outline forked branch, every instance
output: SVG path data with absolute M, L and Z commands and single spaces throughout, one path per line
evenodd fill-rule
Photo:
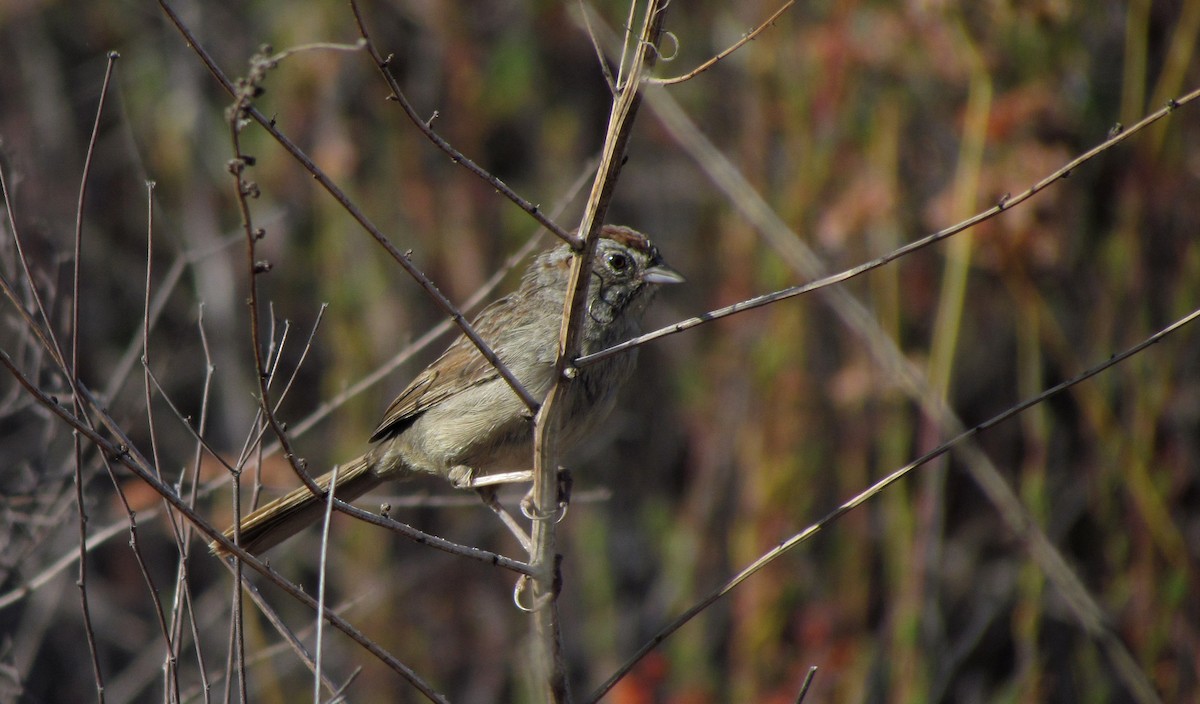
M 569 689 L 562 657 L 557 609 L 558 559 L 556 550 L 557 460 L 556 438 L 558 433 L 561 399 L 571 381 L 565 372 L 580 350 L 580 335 L 593 256 L 600 229 L 624 162 L 626 146 L 641 99 L 640 91 L 644 72 L 652 67 L 658 55 L 656 45 L 661 35 L 664 9 L 657 0 L 648 0 L 629 61 L 620 67 L 600 164 L 578 231 L 584 238 L 584 245 L 573 261 L 564 308 L 555 380 L 535 421 L 534 436 L 534 479 L 531 493 L 533 521 L 530 562 L 536 572 L 533 581 L 533 633 L 536 663 L 542 669 L 537 675 L 544 702 L 569 701 Z

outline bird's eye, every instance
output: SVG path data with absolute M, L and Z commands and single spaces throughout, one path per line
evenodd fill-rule
M 629 258 L 626 254 L 618 252 L 613 252 L 606 255 L 605 260 L 609 268 L 615 272 L 621 272 L 628 268 L 629 264 Z

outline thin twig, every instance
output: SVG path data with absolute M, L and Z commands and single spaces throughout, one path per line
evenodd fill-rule
M 331 474 L 322 526 L 322 531 L 318 564 L 318 594 L 317 601 L 313 690 L 313 704 L 320 704 L 320 693 L 323 676 L 322 670 L 323 640 L 323 621 L 321 614 L 325 608 L 328 547 L 329 533 L 340 465 L 334 465 Z
M 808 283 L 765 294 L 689 318 L 575 360 L 575 367 L 584 367 L 654 340 L 668 336 L 723 318 L 841 283 L 883 266 L 895 260 L 960 233 L 997 216 L 1031 198 L 1057 181 L 1067 178 L 1078 167 L 1129 138 L 1134 134 L 1169 115 L 1177 109 L 1200 98 L 1200 89 L 1196 89 L 1150 114 L 1135 124 L 1122 131 L 1113 133 L 1101 143 L 1071 160 L 1024 191 L 1014 196 L 1005 195 L 992 207 L 956 224 L 905 245 L 876 259 Z
M 170 267 L 162 277 L 149 308 L 148 325 L 153 331 L 167 304 L 190 264 L 219 252 L 237 241 L 231 241 L 200 251 L 184 251 L 177 256 Z M 132 337 L 125 351 L 107 375 L 106 382 L 100 393 L 103 398 L 115 398 L 135 365 L 142 355 L 142 332 L 137 330 Z
M 73 391 L 72 400 L 76 416 L 83 417 L 83 402 L 78 393 L 79 375 L 80 274 L 82 257 L 83 215 L 89 177 L 102 115 L 115 62 L 120 56 L 114 51 L 110 51 L 91 134 L 86 152 L 75 215 L 74 254 L 71 297 L 71 355 L 68 382 Z M 79 589 L 83 623 L 93 668 L 98 701 L 104 702 L 104 681 L 91 617 L 87 592 L 87 572 L 86 551 L 88 518 L 85 505 L 82 446 L 83 438 L 76 433 L 73 438 L 75 468 L 74 473 L 79 531 L 79 567 L 77 585 Z M 30 279 L 31 288 L 34 282 Z
M 316 662 L 305 648 L 300 638 L 288 627 L 279 614 L 270 604 L 257 587 L 248 578 L 243 578 L 242 588 L 262 614 L 283 639 L 283 645 L 289 648 L 300 658 L 301 662 L 317 676 L 320 683 L 331 692 L 338 691 L 333 682 L 321 674 Z M 256 650 L 253 662 L 271 654 Z
M 662 628 L 588 698 L 588 702 L 596 702 L 608 692 L 614 684 L 627 674 L 640 659 L 702 611 L 773 561 L 808 540 L 853 509 L 864 503 L 923 465 L 945 454 L 979 434 L 1019 414 L 1124 361 L 1166 338 L 1200 317 L 1200 309 L 1196 309 L 1137 344 L 1067 380 L 1045 390 L 968 429 L 882 478 L 803 530 L 793 535 L 762 555 L 730 579 Z M 1098 613 L 1083 623 L 1090 629 L 1105 630 Z
M 234 104 L 227 114 L 233 157 L 228 167 L 235 184 L 235 195 L 246 245 L 246 271 L 249 291 L 247 301 L 255 374 L 259 392 L 258 399 L 261 416 L 271 428 L 284 450 L 284 457 L 302 483 L 315 495 L 322 495 L 322 491 L 307 471 L 303 460 L 296 455 L 287 433 L 276 416 L 270 400 L 268 382 L 272 375 L 268 374 L 261 337 L 262 331 L 259 314 L 258 277 L 270 271 L 270 264 L 256 259 L 256 244 L 263 234 L 254 228 L 249 198 L 257 198 L 259 191 L 257 185 L 245 178 L 245 170 L 255 161 L 241 148 L 241 135 L 251 101 L 258 93 L 271 63 L 266 57 L 256 56 L 251 62 L 250 77 L 238 81 Z
M 649 78 L 645 79 L 648 84 L 669 85 L 684 82 L 709 69 L 747 43 L 753 40 L 795 4 L 795 0 L 787 0 L 784 4 L 755 29 L 745 35 L 735 43 L 686 74 L 670 78 Z
M 273 644 L 257 648 L 247 660 L 247 665 L 251 667 L 271 659 L 285 650 L 291 650 L 308 671 L 313 672 L 315 663 L 312 656 L 303 643 L 303 639 L 309 636 L 312 631 L 305 629 L 294 631 L 284 622 L 282 617 L 251 580 L 245 579 L 242 584 L 244 590 L 261 613 L 281 637 L 281 640 Z M 326 676 L 321 680 L 331 696 L 329 702 L 336 702 L 338 696 L 362 669 L 358 666 L 340 687 Z M 210 620 L 214 620 L 221 611 L 216 605 L 208 603 L 211 599 L 206 598 L 197 611 L 210 615 Z M 362 596 L 333 607 L 334 613 L 343 614 L 351 607 L 361 602 Z M 193 690 L 184 693 L 183 702 L 191 701 L 199 694 Z M 206 691 L 207 685 L 200 689 Z
M 357 2 L 350 0 L 350 4 L 361 39 L 372 59 L 391 91 L 389 98 L 398 104 L 415 127 L 436 146 L 447 154 L 453 162 L 462 166 L 522 209 L 548 230 L 577 250 L 582 244 L 581 238 L 568 232 L 544 214 L 539 206 L 523 198 L 502 181 L 452 146 L 431 127 L 431 121 L 422 117 L 407 98 L 391 71 L 391 55 L 385 59 L 371 40 Z
M 995 508 L 1006 526 L 1025 545 L 1030 556 L 1057 590 L 1086 631 L 1096 634 L 1122 682 L 1143 701 L 1155 701 L 1152 686 L 1126 646 L 1107 628 L 1096 630 L 1093 626 L 1102 610 L 1059 551 L 1030 517 L 1023 504 L 985 453 L 969 442 L 956 449 L 970 476 Z M 825 271 L 818 257 L 778 217 L 738 170 L 703 136 L 666 91 L 651 91 L 646 94 L 650 107 L 719 188 L 727 195 L 731 206 L 757 228 L 791 268 L 803 277 L 818 278 Z M 913 399 L 929 417 L 936 418 L 946 434 L 955 435 L 967 427 L 930 389 L 930 382 L 907 359 L 864 306 L 843 288 L 828 288 L 820 292 L 832 309 L 863 342 L 873 358 L 909 397 Z
M 195 615 L 194 603 L 186 577 L 190 557 L 192 528 L 191 523 L 183 522 L 183 549 L 178 563 L 179 579 L 184 586 L 184 594 L 189 607 L 189 625 L 191 626 L 201 684 L 206 700 L 211 687 L 205 663 L 204 652 Z M 200 416 L 196 426 L 197 437 L 203 437 L 207 427 L 208 411 L 214 367 L 212 361 L 211 352 L 203 322 L 204 304 L 200 304 L 197 314 L 197 326 L 205 363 L 205 373 L 201 397 Z M 198 440 L 193 453 L 193 468 L 189 494 L 188 505 L 195 508 L 200 482 L 200 464 L 203 456 L 204 444 Z M 187 470 L 185 466 L 179 485 L 184 486 Z M 175 656 L 179 657 L 179 635 L 175 639 L 177 650 Z
M 533 568 L 526 563 L 495 553 L 470 546 L 458 544 L 419 530 L 401 522 L 359 508 L 340 499 L 335 499 L 333 507 L 340 512 L 366 522 L 394 531 L 420 544 L 435 548 L 454 555 L 503 568 L 524 575 L 533 575 Z
M 185 538 L 178 522 L 168 506 L 166 518 L 182 561 L 176 570 L 175 593 L 171 611 L 170 626 L 164 613 L 158 592 L 143 559 L 138 543 L 135 517 L 106 459 L 110 475 L 129 517 L 131 546 L 148 587 L 165 643 L 165 654 L 163 660 L 164 691 L 170 693 L 169 701 L 178 702 L 180 698 L 178 663 L 179 644 L 176 639 L 180 633 L 176 627 L 181 610 L 183 589 L 186 572 L 181 557 L 186 553 Z M 156 423 L 153 415 L 152 388 L 149 374 L 152 285 L 154 242 L 154 181 L 147 181 L 147 231 L 142 336 L 143 386 L 147 423 L 153 465 L 161 480 L 161 464 Z
M 244 644 L 244 620 L 241 585 L 245 579 L 242 563 L 238 562 L 232 567 L 234 580 L 230 585 L 231 615 L 225 669 L 224 703 L 229 704 L 232 700 L 232 691 L 235 681 L 234 673 L 238 674 L 236 680 L 240 683 L 241 695 L 240 700 L 241 704 L 247 704 L 246 663 Z M 237 481 L 235 477 L 234 487 L 236 497 Z
M 248 105 L 244 114 L 260 124 L 339 204 L 419 284 L 434 301 L 455 323 L 505 380 L 531 412 L 536 410 L 538 404 L 499 359 L 461 313 L 424 273 L 413 264 L 410 253 L 400 251 L 365 215 L 315 162 L 275 126 L 273 119 L 268 118 L 252 105 Z M 159 0 L 160 6 L 177 29 L 226 92 L 236 97 L 237 89 L 165 0 Z
M 103 462 L 126 513 L 129 530 L 129 544 L 146 585 L 164 642 L 165 655 L 164 670 L 164 691 L 168 693 L 170 701 L 179 701 L 179 686 L 175 662 L 172 656 L 174 645 L 159 593 L 141 550 L 135 513 L 129 503 L 108 458 L 101 456 Z M 147 375 L 144 379 L 145 400 L 148 418 L 148 429 L 154 468 L 159 479 L 162 475 L 157 473 L 159 462 L 157 439 L 151 404 L 151 385 Z M 148 234 L 145 297 L 147 309 L 149 304 L 151 285 L 152 234 Z M 144 359 L 148 359 L 148 345 L 149 331 L 146 314 L 143 318 L 143 349 Z M 152 223 L 152 198 L 148 198 L 148 222 Z M 76 413 L 82 417 L 82 399 L 76 399 Z M 174 523 L 168 509 L 168 520 L 174 528 Z M 148 190 L 152 191 L 152 184 L 148 184 Z M 152 233 L 152 224 L 148 229 L 148 233 Z
M 626 82 L 625 77 L 631 46 L 637 39 L 633 29 L 634 22 L 636 15 L 637 2 L 631 0 L 627 17 L 622 29 L 622 50 L 618 62 L 618 73 L 615 83 L 614 100 L 616 97 L 615 92 L 620 90 L 622 85 Z
M 321 303 L 309 334 L 300 352 L 300 356 L 293 367 L 291 374 L 279 394 L 274 411 L 278 411 L 294 385 L 300 371 L 313 347 L 316 336 L 328 307 L 328 303 Z M 282 357 L 282 348 L 279 356 Z
M 598 64 L 611 94 L 615 98 L 617 91 L 617 84 L 599 41 L 593 29 L 590 19 L 590 9 L 584 0 L 578 0 L 578 9 L 587 35 L 596 54 Z
M 157 378 L 156 374 L 147 367 L 146 371 L 147 377 L 152 384 L 162 400 L 166 403 L 168 408 L 176 417 L 197 442 L 199 446 L 199 450 L 203 450 L 224 466 L 229 473 L 234 474 L 240 473 L 236 467 L 225 460 L 219 453 L 216 448 L 212 447 L 203 436 L 200 428 L 193 427 L 187 418 L 178 407 Z M 195 466 L 199 469 L 199 457 Z
M 82 386 L 80 390 L 108 429 L 123 440 L 118 445 L 100 434 L 32 382 L 16 365 L 9 354 L 0 347 L 0 362 L 34 400 L 72 427 L 74 431 L 87 439 L 112 460 L 126 467 L 159 494 L 210 541 L 215 541 L 234 557 L 232 569 L 239 570 L 243 564 L 263 575 L 305 606 L 316 609 L 316 601 L 300 587 L 280 575 L 260 559 L 236 545 L 190 506 L 175 492 L 160 480 L 132 445 L 128 444 L 114 422 L 94 404 L 94 400 Z M 398 674 L 433 701 L 446 702 L 445 698 L 408 667 L 340 616 L 326 609 L 324 613 L 328 621 Z
M 116 493 L 126 512 L 129 537 L 129 546 L 144 581 L 153 607 L 153 611 L 162 636 L 165 654 L 164 681 L 165 690 L 173 696 L 170 701 L 179 701 L 179 688 L 176 668 L 177 664 L 172 656 L 174 645 L 159 592 L 141 548 L 136 515 L 129 503 L 114 470 L 110 459 L 102 455 L 101 459 L 112 482 Z
M 161 466 L 157 432 L 153 414 L 152 387 L 149 376 L 150 342 L 150 311 L 152 291 L 153 253 L 154 242 L 153 237 L 153 190 L 155 186 L 154 181 L 147 181 L 147 225 L 146 258 L 144 289 L 144 305 L 142 325 L 142 345 L 143 389 L 149 441 L 153 465 L 158 472 Z
M 814 665 L 810 667 L 802 683 L 800 690 L 797 695 L 796 704 L 802 704 L 808 693 L 818 671 L 818 667 Z
M 531 494 L 533 521 L 531 535 L 530 565 L 536 570 L 532 580 L 532 627 L 535 646 L 535 661 L 540 669 L 536 677 L 543 701 L 551 702 L 569 701 L 570 695 L 565 664 L 562 657 L 557 605 L 559 556 L 556 551 L 556 523 L 554 516 L 558 501 L 557 456 L 556 446 L 563 395 L 568 392 L 569 379 L 564 373 L 569 362 L 578 355 L 592 259 L 600 229 L 624 162 L 626 147 L 641 98 L 641 76 L 652 67 L 658 55 L 654 48 L 662 32 L 663 12 L 657 0 L 647 0 L 641 32 L 633 36 L 636 46 L 628 63 L 620 65 L 617 84 L 599 167 L 578 231 L 585 243 L 573 261 L 564 306 L 554 380 L 541 410 L 534 420 L 534 479 Z

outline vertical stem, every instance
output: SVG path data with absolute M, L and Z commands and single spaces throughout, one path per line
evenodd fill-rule
M 531 497 L 534 520 L 532 525 L 530 559 L 536 575 L 532 581 L 533 609 L 532 629 L 535 681 L 541 689 L 541 701 L 558 703 L 571 700 L 561 651 L 561 636 L 558 619 L 557 598 L 560 586 L 560 555 L 556 553 L 557 465 L 557 435 L 561 420 L 558 407 L 571 382 L 569 371 L 580 350 L 580 332 L 596 239 L 624 160 L 627 142 L 640 101 L 640 90 L 644 70 L 652 67 L 658 55 L 656 44 L 662 31 L 663 9 L 657 0 L 648 0 L 640 33 L 630 62 L 619 69 L 623 80 L 617 84 L 601 160 L 578 232 L 585 242 L 574 259 L 564 309 L 555 382 L 536 417 L 534 435 L 534 479 Z
M 76 417 L 83 418 L 83 401 L 80 395 L 79 361 L 80 282 L 83 224 L 83 213 L 92 160 L 98 136 L 100 119 L 104 106 L 115 62 L 120 56 L 114 51 L 109 53 L 98 107 L 85 159 L 76 212 L 71 308 L 70 364 L 68 382 L 72 390 L 73 407 Z M 85 506 L 82 446 L 83 439 L 77 432 L 74 436 L 74 479 L 79 523 L 79 566 L 77 584 L 80 594 L 82 617 L 94 675 L 98 702 L 105 702 L 104 682 L 95 635 L 92 624 L 87 589 L 87 511 Z

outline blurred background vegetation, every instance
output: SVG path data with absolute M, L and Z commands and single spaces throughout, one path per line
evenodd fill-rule
M 819 1 L 799 3 L 748 46 L 691 81 L 656 91 L 641 112 L 609 219 L 650 233 L 689 284 L 666 292 L 650 316 L 655 326 L 808 279 L 795 267 L 794 244 L 811 246 L 831 272 L 866 261 L 1020 192 L 1108 134 L 1200 85 L 1200 0 Z M 946 437 L 821 297 L 801 297 L 653 343 L 605 434 L 571 460 L 579 496 L 562 526 L 564 634 L 573 684 L 583 697 L 664 623 L 770 547 Z M 244 253 L 226 163 L 231 157 L 224 93 L 153 2 L 0 0 L 0 156 L 21 241 L 64 332 L 76 197 L 108 50 L 121 52 L 90 176 L 82 260 L 82 379 L 107 393 L 110 408 L 142 448 L 149 444 L 141 370 L 121 377 L 121 358 L 140 355 L 147 225 L 146 180 L 154 180 L 154 290 L 166 297 L 150 341 L 150 366 L 183 413 L 198 417 L 206 368 L 197 315 L 201 309 L 214 366 L 207 440 L 234 456 L 252 427 L 255 389 L 247 316 Z M 955 457 L 927 467 L 758 574 L 653 652 L 606 700 L 616 703 L 793 702 L 807 668 L 821 667 L 807 702 L 1091 702 L 1132 700 L 1131 689 Z M 1130 346 L 1200 304 L 1200 117 L 1188 105 L 1010 213 L 845 285 L 966 424 L 974 424 Z M 977 441 L 1104 610 L 1109 625 L 1165 702 L 1200 701 L 1200 333 L 1188 328 L 1141 355 L 980 436 Z M 369 27 L 415 105 L 450 142 L 571 228 L 582 204 L 573 187 L 598 151 L 610 100 L 575 2 L 363 0 Z M 532 220 L 430 145 L 402 116 L 364 53 L 312 51 L 282 61 L 257 102 L 454 301 L 464 301 L 536 232 Z M 390 359 L 442 319 L 415 284 L 259 128 L 245 132 L 262 196 L 253 204 L 272 272 L 258 279 L 277 319 L 292 324 L 282 364 L 290 374 L 322 302 L 330 305 L 281 417 L 293 424 Z M 329 590 L 344 615 L 457 702 L 525 701 L 525 617 L 511 605 L 511 575 L 453 558 L 344 518 L 335 518 Z M 33 406 L 6 377 L 0 419 L 0 592 L 9 593 L 73 550 L 77 540 L 68 429 Z M 115 530 L 91 556 L 89 590 L 109 701 L 161 701 L 161 639 L 113 484 L 93 456 L 87 488 L 90 533 Z M 0 699 L 83 702 L 95 697 L 72 567 L 0 611 Z M 258 47 L 356 40 L 346 3 L 176 0 L 173 5 L 227 73 L 242 76 Z M 763 21 L 777 2 L 673 2 L 658 76 L 683 74 Z M 312 468 L 356 456 L 392 395 L 449 341 L 444 336 L 296 439 Z M 455 540 L 517 555 L 517 545 L 479 505 L 405 507 L 405 496 L 454 497 L 432 481 L 395 487 L 360 504 L 394 503 L 393 517 Z M 230 584 L 225 570 L 196 545 L 188 575 L 215 701 L 224 691 Z M 309 695 L 309 675 L 254 611 L 247 612 L 250 700 L 281 703 Z M 417 693 L 339 634 L 327 635 L 326 664 L 335 681 L 363 669 L 346 693 L 352 701 L 419 701 Z M 170 593 L 176 553 L 151 495 L 121 471 L 116 479 L 135 503 L 152 576 Z M 191 471 L 193 440 L 158 395 L 152 404 L 162 472 L 173 480 Z M 0 344 L 48 389 L 64 392 L 6 302 Z M 272 552 L 273 565 L 316 591 L 314 531 Z M 724 161 L 791 232 L 792 242 L 765 237 L 748 212 L 755 204 L 716 176 Z M 230 493 L 220 488 L 199 505 L 218 524 L 230 517 Z M 9 281 L 22 281 L 5 217 L 0 262 Z M 193 648 L 181 660 L 184 690 L 203 701 Z M 279 592 L 265 594 L 305 633 L 309 614 Z M 268 493 L 295 483 L 274 457 L 263 470 Z M 607 0 L 594 6 L 605 24 L 620 27 L 628 8 Z M 675 101 L 699 132 L 685 131 L 667 101 Z M 215 462 L 203 465 L 206 481 L 222 478 Z

